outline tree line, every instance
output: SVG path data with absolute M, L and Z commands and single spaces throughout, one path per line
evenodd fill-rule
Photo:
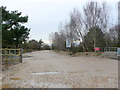
M 30 40 L 26 42 L 23 44 L 22 45 L 22 46 L 24 49 L 29 51 L 34 50 L 50 50 L 50 47 L 47 43 L 46 45 L 42 39 L 41 39 L 38 41 L 34 39 L 33 39 L 31 40 Z
M 84 9 L 80 12 L 78 9 L 74 8 L 69 17 L 69 21 L 64 23 L 61 23 L 58 29 L 58 32 L 54 32 L 50 34 L 51 42 L 52 40 L 52 45 L 53 49 L 62 50 L 66 50 L 66 39 L 71 39 L 72 44 L 72 48 L 71 46 L 70 50 L 75 51 L 94 51 L 95 46 L 96 47 L 98 47 L 102 50 L 106 47 L 119 47 L 120 45 L 118 45 L 118 29 L 119 29 L 118 25 L 113 25 L 111 28 L 110 25 L 109 15 L 110 17 L 108 6 L 107 8 L 107 3 L 103 3 L 99 4 L 96 2 L 89 2 L 82 8 Z M 77 47 L 74 47 L 73 42 L 75 41 L 79 41 L 80 43 L 81 44 Z

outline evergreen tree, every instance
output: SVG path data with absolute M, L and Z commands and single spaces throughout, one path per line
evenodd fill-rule
M 2 44 L 3 48 L 10 47 L 16 47 L 16 48 L 20 47 L 21 44 L 22 46 L 22 42 L 25 42 L 28 37 L 30 29 L 26 28 L 28 27 L 26 27 L 22 25 L 28 21 L 28 16 L 21 16 L 22 13 L 17 11 L 11 11 L 11 12 L 6 10 L 6 7 L 1 6 L 3 7 L 1 7 L 2 11 Z
M 86 33 L 88 34 L 84 36 L 84 42 L 82 43 L 86 43 L 87 47 L 88 47 L 89 51 L 94 51 L 92 50 L 96 47 L 100 47 L 102 50 L 105 46 L 105 36 L 102 31 L 99 27 L 93 27 L 91 28 L 90 28 L 88 33 Z

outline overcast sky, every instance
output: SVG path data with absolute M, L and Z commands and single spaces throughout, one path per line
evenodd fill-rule
M 27 25 L 26 23 L 25 25 L 29 28 L 31 28 L 30 35 L 29 34 L 30 39 L 34 39 L 38 40 L 43 39 L 43 40 L 45 43 L 49 43 L 49 34 L 58 30 L 58 27 L 61 22 L 63 22 L 68 21 L 69 17 L 70 14 L 74 7 L 75 8 L 79 8 L 77 9 L 82 10 L 82 8 L 86 3 L 87 2 L 91 0 L 3 0 L 1 4 L 1 6 L 7 6 L 7 10 L 14 11 L 12 10 L 17 10 L 22 13 L 23 17 L 24 15 L 28 15 L 29 16 Z M 111 22 L 116 23 L 117 23 L 117 1 L 119 0 L 114 0 L 114 2 L 111 2 L 111 0 L 95 0 L 99 2 L 103 1 L 107 1 L 110 8 L 111 18 Z

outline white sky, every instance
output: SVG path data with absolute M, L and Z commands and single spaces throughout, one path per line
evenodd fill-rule
M 3 0 L 2 3 L 0 3 L 1 6 L 7 6 L 7 10 L 13 11 L 14 10 L 19 10 L 17 11 L 22 12 L 22 15 L 28 15 L 28 23 L 26 24 L 25 25 L 30 28 L 31 28 L 30 35 L 29 34 L 30 39 L 34 39 L 38 40 L 43 39 L 43 40 L 45 43 L 49 43 L 49 34 L 58 30 L 58 27 L 61 22 L 64 22 L 69 19 L 70 12 L 74 9 L 72 8 L 79 8 L 77 9 L 82 10 L 82 8 L 86 3 L 87 2 L 91 0 Z M 112 17 L 111 20 L 112 22 L 116 23 L 117 21 L 117 1 L 119 0 L 114 0 L 114 2 L 110 0 L 93 0 L 96 1 L 100 2 L 105 1 L 107 1 L 110 8 L 110 12 Z

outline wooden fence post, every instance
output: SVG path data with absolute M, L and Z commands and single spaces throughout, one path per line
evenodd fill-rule
M 22 49 L 20 49 L 20 61 L 22 64 Z

